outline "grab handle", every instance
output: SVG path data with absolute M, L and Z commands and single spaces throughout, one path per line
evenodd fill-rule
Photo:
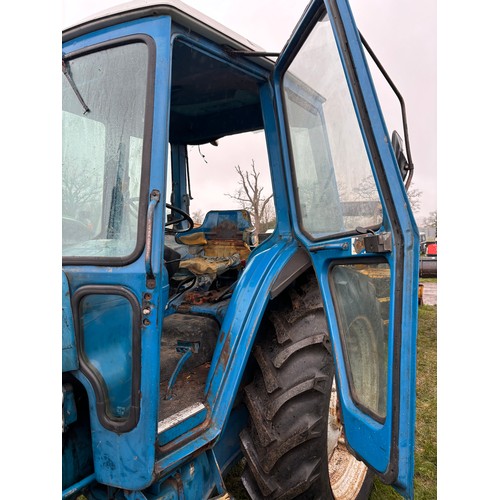
M 155 288 L 156 283 L 152 267 L 152 248 L 153 228 L 155 208 L 160 199 L 160 192 L 155 189 L 150 193 L 150 200 L 147 213 L 146 238 L 145 249 L 146 282 L 147 288 Z

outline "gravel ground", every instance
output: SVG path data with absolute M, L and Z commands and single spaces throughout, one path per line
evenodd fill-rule
M 423 297 L 423 304 L 426 305 L 433 305 L 433 306 L 437 305 L 437 283 L 427 282 L 421 284 L 425 285 L 424 286 Z

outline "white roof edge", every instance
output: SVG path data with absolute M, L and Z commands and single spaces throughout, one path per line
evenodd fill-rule
M 65 31 L 98 21 L 113 17 L 122 14 L 131 13 L 145 9 L 161 8 L 166 11 L 170 10 L 174 21 L 178 20 L 181 24 L 198 28 L 196 31 L 206 35 L 212 33 L 233 40 L 237 44 L 253 51 L 264 51 L 264 49 L 199 11 L 179 0 L 132 0 L 132 1 L 120 4 L 107 8 L 64 28 Z

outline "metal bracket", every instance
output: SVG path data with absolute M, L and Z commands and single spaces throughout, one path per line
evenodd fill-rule
M 367 235 L 364 239 L 364 243 L 365 249 L 367 253 L 384 253 L 391 252 L 392 248 L 392 238 L 391 233 L 387 232 L 382 233 Z
M 187 360 L 190 358 L 193 353 L 198 353 L 200 344 L 197 342 L 177 341 L 176 352 L 183 353 L 182 357 L 179 360 L 174 371 L 171 376 L 168 383 L 166 394 L 164 398 L 166 400 L 172 399 L 173 395 L 173 386 L 174 386 L 178 376 Z
M 207 455 L 209 462 L 210 466 L 212 470 L 215 482 L 215 488 L 217 492 L 216 496 L 210 498 L 209 500 L 233 500 L 234 497 L 230 496 L 227 491 L 224 482 L 216 456 L 214 451 L 212 448 L 207 450 Z
M 356 230 L 358 233 L 363 235 L 364 247 L 367 253 L 386 253 L 392 251 L 392 234 L 388 232 L 375 233 L 372 229 L 361 227 L 357 227 Z

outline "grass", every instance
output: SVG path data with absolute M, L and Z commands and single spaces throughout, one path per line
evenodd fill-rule
M 419 278 L 419 283 L 437 283 L 437 278 Z
M 437 498 L 437 306 L 425 306 L 419 307 L 419 319 L 417 349 L 417 401 L 414 494 L 415 500 L 429 500 Z M 370 500 L 383 500 L 400 499 L 403 498 L 389 486 L 383 484 L 376 478 Z
M 437 306 L 423 306 L 419 307 L 419 319 L 417 349 L 417 403 L 416 426 L 414 492 L 414 500 L 430 500 L 437 499 Z M 239 462 L 231 471 L 225 482 L 229 490 L 236 500 L 245 500 L 249 498 L 246 494 L 239 478 L 243 469 L 243 463 Z M 375 479 L 374 487 L 370 496 L 370 500 L 399 500 L 403 498 L 390 487 Z M 435 277 L 419 281 L 436 282 Z

